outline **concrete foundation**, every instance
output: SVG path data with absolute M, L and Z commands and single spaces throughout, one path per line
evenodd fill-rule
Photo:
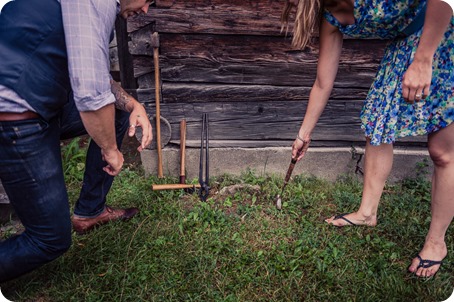
M 239 175 L 250 169 L 258 175 L 269 174 L 274 174 L 285 176 L 290 161 L 291 149 L 282 147 L 272 147 L 268 148 L 210 148 L 210 177 L 225 174 Z M 362 170 L 364 162 L 364 149 L 338 148 L 319 148 L 313 147 L 301 161 L 296 164 L 293 175 L 304 174 L 334 181 L 341 175 L 353 173 L 357 170 Z M 401 149 L 395 148 L 393 168 L 389 180 L 393 182 L 414 176 L 422 171 L 426 171 L 428 178 L 432 170 L 430 158 L 426 149 Z M 180 161 L 179 149 L 166 147 L 162 150 L 163 164 L 163 172 L 165 176 L 179 177 Z M 186 149 L 186 179 L 198 178 L 199 168 L 199 149 Z M 144 150 L 141 154 L 142 163 L 147 175 L 157 175 L 157 150 Z

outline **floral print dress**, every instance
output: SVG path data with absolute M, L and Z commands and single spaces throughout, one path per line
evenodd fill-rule
M 432 80 L 429 97 L 413 104 L 406 103 L 402 96 L 402 78 L 413 59 L 422 32 L 422 28 L 406 37 L 402 37 L 402 31 L 415 19 L 426 4 L 425 0 L 414 1 L 406 0 L 356 0 L 354 6 L 355 25 L 342 25 L 326 10 L 323 16 L 344 34 L 356 38 L 370 38 L 391 39 L 364 104 L 361 114 L 362 128 L 365 132 L 366 137 L 370 138 L 372 145 L 389 144 L 394 143 L 396 139 L 408 136 L 425 135 L 439 130 L 446 127 L 454 121 L 454 18 L 452 18 L 444 37 L 437 50 L 434 57 Z

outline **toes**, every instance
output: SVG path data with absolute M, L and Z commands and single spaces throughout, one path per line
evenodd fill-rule
M 427 275 L 428 270 L 424 268 L 418 268 L 415 274 L 418 277 L 424 278 L 428 276 Z
M 410 272 L 415 273 L 419 264 L 419 260 L 418 258 L 414 258 L 412 261 L 412 262 L 408 269 Z
M 333 216 L 330 218 L 325 219 L 325 222 L 329 223 L 327 224 L 332 224 L 333 219 L 334 221 L 334 216 Z
M 430 269 L 421 268 L 418 272 L 419 274 L 416 275 L 419 277 L 426 278 L 432 276 L 431 271 Z
M 433 267 L 426 269 L 424 273 L 425 273 L 424 276 L 426 277 L 430 277 L 434 276 L 437 271 L 438 271 L 439 267 L 438 265 L 437 267 Z
M 439 266 L 436 268 L 431 268 L 428 272 L 428 276 L 426 277 L 431 277 L 435 275 L 439 268 Z
M 414 258 L 412 261 L 411 265 L 409 266 L 408 271 L 414 274 L 418 277 L 424 278 L 428 278 L 434 276 L 440 267 L 440 265 L 435 265 L 431 267 L 427 268 L 423 268 L 423 267 L 418 268 L 420 261 L 418 258 Z
M 424 270 L 423 268 L 419 268 L 416 273 L 415 275 L 419 277 L 424 277 Z

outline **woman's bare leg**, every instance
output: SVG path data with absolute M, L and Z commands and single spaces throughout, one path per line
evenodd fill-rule
M 419 254 L 422 259 L 437 261 L 442 260 L 447 254 L 447 249 L 445 241 L 445 234 L 454 216 L 454 124 L 451 125 L 435 133 L 429 135 L 429 152 L 434 164 L 434 173 L 432 179 L 432 195 L 431 210 L 432 214 L 430 227 L 423 247 Z M 438 270 L 441 265 L 436 265 L 426 268 L 418 268 L 420 261 L 417 257 L 413 259 L 408 271 L 415 273 L 417 276 L 426 277 L 433 276 Z
M 393 161 L 393 144 L 382 144 L 378 146 L 371 146 L 368 138 L 366 144 L 365 159 L 363 193 L 361 203 L 358 211 L 349 214 L 344 216 L 348 220 L 357 225 L 362 225 L 375 226 L 377 222 L 377 212 L 380 199 L 387 178 L 391 170 Z M 349 223 L 343 219 L 337 219 L 333 216 L 325 221 L 336 226 L 342 226 L 349 225 Z

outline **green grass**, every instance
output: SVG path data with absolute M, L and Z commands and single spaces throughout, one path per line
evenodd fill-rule
M 280 191 L 283 179 L 272 175 L 259 176 L 247 171 L 240 177 L 226 175 L 211 179 L 211 195 L 207 202 L 201 202 L 196 195 L 187 194 L 182 191 L 151 191 L 151 183 L 174 183 L 178 179 L 145 177 L 141 171 L 126 168 L 115 181 L 109 197 L 109 204 L 115 206 L 139 206 L 142 212 L 128 223 L 114 222 L 84 236 L 73 236 L 73 246 L 64 256 L 25 276 L 2 285 L 3 295 L 13 301 L 269 301 L 444 301 L 453 293 L 454 250 L 453 227 L 448 230 L 447 241 L 449 254 L 436 277 L 426 280 L 417 278 L 406 272 L 410 261 L 421 248 L 430 223 L 430 184 L 421 180 L 407 180 L 386 187 L 379 213 L 379 225 L 374 228 L 349 227 L 340 229 L 326 224 L 323 220 L 335 213 L 348 212 L 357 208 L 361 194 L 361 182 L 354 176 L 346 176 L 333 183 L 310 177 L 296 176 L 287 187 L 283 199 L 283 209 L 279 212 L 275 207 L 275 197 Z M 244 189 L 230 195 L 219 195 L 220 188 L 239 183 L 259 185 L 259 191 Z M 76 200 L 80 184 L 77 177 L 69 177 L 68 191 L 72 203 Z

